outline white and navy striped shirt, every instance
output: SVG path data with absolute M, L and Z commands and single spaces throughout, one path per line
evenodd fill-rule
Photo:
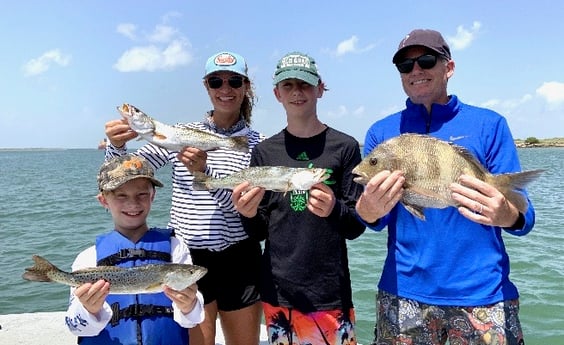
M 192 186 L 193 176 L 183 163 L 177 159 L 178 151 L 167 150 L 148 143 L 133 153 L 145 157 L 156 170 L 171 162 L 172 165 L 172 204 L 170 212 L 170 218 L 168 226 L 174 230 L 177 237 L 181 238 L 190 248 L 205 249 L 216 251 L 220 251 L 248 237 L 243 228 L 239 216 L 231 200 L 231 190 L 221 189 L 206 191 L 193 191 Z M 232 134 L 234 136 L 247 134 L 249 144 L 249 153 L 220 149 L 207 152 L 207 165 L 205 173 L 210 176 L 218 178 L 227 176 L 247 167 L 250 161 L 251 151 L 257 143 L 265 139 L 264 135 L 247 127 L 242 131 Z M 106 150 L 106 159 L 111 157 L 125 155 L 127 151 L 126 147 L 117 148 L 110 144 Z M 174 125 L 180 127 L 195 128 L 201 130 L 210 131 L 201 121 L 192 123 Z

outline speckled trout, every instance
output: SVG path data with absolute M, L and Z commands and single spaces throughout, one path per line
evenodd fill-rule
M 279 192 L 287 192 L 293 190 L 309 190 L 314 184 L 322 182 L 326 180 L 330 177 L 330 173 L 325 168 L 298 168 L 279 166 L 261 166 L 257 167 L 249 167 L 222 178 L 214 178 L 203 173 L 194 171 L 193 190 L 205 190 L 221 188 L 224 189 L 232 189 L 244 181 L 248 181 L 252 187 L 256 186 L 266 188 L 264 189 Z
M 70 273 L 61 270 L 47 260 L 37 255 L 32 255 L 35 265 L 26 269 L 22 277 L 27 280 L 42 282 L 55 282 L 74 287 L 87 283 L 93 283 L 101 279 L 108 281 L 110 285 L 110 294 L 126 294 L 157 293 L 163 291 L 163 284 L 175 290 L 182 290 L 195 283 L 207 273 L 207 269 L 196 265 L 167 263 L 163 264 L 151 264 L 129 268 L 124 268 L 113 266 L 101 266 L 79 270 Z
M 237 136 L 229 137 L 193 128 L 173 126 L 162 123 L 152 118 L 134 106 L 126 103 L 116 108 L 124 118 L 126 118 L 131 129 L 137 133 L 139 137 L 160 147 L 175 151 L 178 151 L 185 147 L 194 147 L 206 151 L 222 148 L 243 152 L 249 152 L 247 136 Z

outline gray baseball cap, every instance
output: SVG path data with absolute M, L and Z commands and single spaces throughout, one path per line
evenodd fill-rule
M 405 36 L 399 44 L 397 52 L 393 55 L 393 63 L 397 64 L 402 57 L 403 52 L 408 48 L 415 46 L 422 46 L 435 52 L 449 60 L 451 59 L 451 53 L 448 45 L 442 36 L 438 31 L 427 29 L 415 29 Z

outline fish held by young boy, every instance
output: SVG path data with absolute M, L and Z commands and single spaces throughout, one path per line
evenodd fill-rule
M 170 263 L 160 264 L 151 264 L 127 268 L 112 266 L 101 266 L 69 272 L 63 271 L 39 255 L 32 255 L 35 265 L 26 269 L 22 277 L 27 280 L 41 282 L 55 282 L 74 287 L 87 283 L 93 283 L 101 279 L 108 281 L 110 285 L 110 294 L 128 294 L 157 293 L 163 291 L 163 286 L 166 285 L 175 290 L 182 290 L 195 283 L 207 273 L 207 269 L 196 265 Z
M 246 135 L 229 137 L 193 128 L 168 125 L 155 120 L 134 106 L 126 103 L 116 108 L 124 118 L 126 118 L 131 129 L 137 133 L 139 137 L 157 146 L 175 151 L 179 151 L 185 147 L 193 147 L 204 151 L 208 151 L 223 148 L 246 153 L 249 151 L 248 144 L 248 139 Z
M 314 185 L 327 180 L 330 176 L 326 169 L 322 168 L 299 168 L 279 166 L 257 166 L 255 167 L 249 167 L 222 178 L 214 178 L 203 173 L 199 172 L 194 172 L 194 178 L 192 184 L 194 190 L 227 189 L 232 189 L 243 182 L 248 181 L 252 187 L 260 187 L 277 192 L 286 192 L 294 190 L 308 190 Z
M 470 175 L 497 188 L 521 213 L 525 213 L 528 206 L 526 198 L 516 190 L 524 187 L 539 176 L 545 170 L 533 170 L 514 173 L 508 173 L 495 175 L 490 173 L 467 149 L 427 135 L 415 134 L 402 134 L 402 135 L 386 140 L 373 149 L 351 172 L 357 176 L 352 180 L 365 186 L 371 178 L 381 171 L 386 170 L 392 171 L 399 170 L 404 173 L 405 179 L 403 196 L 400 201 L 409 212 L 420 219 L 425 220 L 423 208 L 445 208 L 451 206 L 458 206 L 451 196 L 449 185 L 457 181 L 462 174 Z

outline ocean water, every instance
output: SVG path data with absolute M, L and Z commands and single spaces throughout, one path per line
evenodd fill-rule
M 86 149 L 82 150 L 0 150 L 0 314 L 32 312 L 61 311 L 67 309 L 68 287 L 58 284 L 29 282 L 20 278 L 25 268 L 32 264 L 31 255 L 41 254 L 63 270 L 69 270 L 75 255 L 92 243 L 96 235 L 112 228 L 111 218 L 98 203 L 94 197 L 96 193 L 96 173 L 103 160 L 103 151 Z M 523 169 L 547 169 L 545 173 L 528 187 L 537 212 L 536 228 L 525 237 L 504 236 L 512 262 L 511 277 L 520 289 L 521 319 L 527 345 L 564 344 L 564 148 L 532 148 L 519 150 Z M 385 254 L 386 234 L 367 231 L 359 238 L 348 243 L 354 298 L 357 315 L 357 330 L 360 343 L 369 344 L 372 339 L 375 314 L 375 290 Z M 165 167 L 156 173 L 165 184 L 165 188 L 159 188 L 149 221 L 150 226 L 166 226 L 170 199 L 170 170 Z

